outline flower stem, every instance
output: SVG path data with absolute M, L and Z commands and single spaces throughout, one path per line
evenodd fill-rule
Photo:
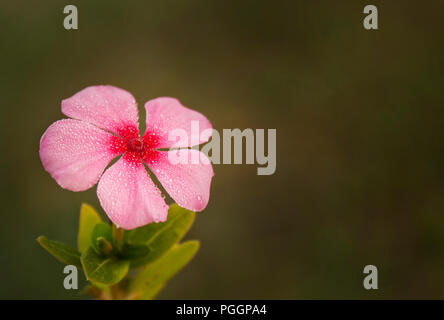
M 112 228 L 113 236 L 116 242 L 116 246 L 119 251 L 121 250 L 123 242 L 123 229 L 118 227 L 114 224 L 113 223 Z

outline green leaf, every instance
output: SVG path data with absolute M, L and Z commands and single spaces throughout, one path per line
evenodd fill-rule
M 163 288 L 167 281 L 173 277 L 178 272 L 193 258 L 199 247 L 199 241 L 187 241 L 183 243 L 175 246 L 159 259 L 146 266 L 138 275 L 134 280 L 130 288 L 131 292 L 131 295 L 143 300 L 153 299 L 158 292 Z
M 94 249 L 90 247 L 82 253 L 81 258 L 81 262 L 87 279 L 95 283 L 107 285 L 111 285 L 116 283 L 123 279 L 127 273 L 129 269 L 129 261 L 125 260 L 118 260 L 114 257 L 102 257 L 96 253 Z
M 50 240 L 44 236 L 41 236 L 37 238 L 38 243 L 47 251 L 61 262 L 66 264 L 73 265 L 81 267 L 80 256 L 79 252 L 73 248 L 61 242 L 55 241 Z
M 121 252 L 122 257 L 126 258 L 127 259 L 136 259 L 145 257 L 151 252 L 150 248 L 146 245 L 142 244 L 137 244 L 124 243 Z
M 109 254 L 112 252 L 114 241 L 113 239 L 111 226 L 105 223 L 101 222 L 101 223 L 96 224 L 91 234 L 91 240 L 92 246 L 98 254 Z
M 162 223 L 152 223 L 140 228 L 124 232 L 124 241 L 129 244 L 141 244 L 147 246 L 149 251 L 145 257 L 133 259 L 131 261 L 131 268 L 136 268 L 151 262 L 157 259 L 170 249 L 173 245 L 180 241 L 192 225 L 195 217 L 195 213 L 180 207 L 176 204 L 172 204 L 169 209 L 167 221 Z
M 99 215 L 90 205 L 83 203 L 81 207 L 80 214 L 79 228 L 78 235 L 78 251 L 82 252 L 91 246 L 91 235 L 94 228 L 96 224 L 101 223 L 102 221 Z

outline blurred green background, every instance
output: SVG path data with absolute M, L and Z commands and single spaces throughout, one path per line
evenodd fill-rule
M 365 31 L 362 25 L 364 7 L 369 1 L 218 1 L 199 0 L 177 1 L 71 1 L 3 1 L 0 6 L 1 62 L 0 104 L 1 156 L 0 298 L 81 299 L 87 296 L 63 289 L 63 266 L 39 247 L 35 239 L 42 234 L 75 245 L 80 202 L 88 202 L 101 211 L 94 188 L 85 192 L 75 193 L 61 189 L 43 168 L 38 155 L 39 139 L 49 125 L 62 117 L 59 102 L 89 85 L 110 84 L 129 90 L 137 98 L 144 126 L 144 102 L 158 96 L 176 96 L 186 105 L 205 114 L 216 128 L 277 128 L 277 170 L 273 176 L 256 176 L 256 165 L 216 165 L 209 206 L 197 218 L 187 239 L 201 239 L 201 249 L 191 264 L 169 283 L 158 298 L 209 299 L 408 298 L 444 298 L 444 42 L 444 1 L 371 1 L 379 10 L 379 31 Z M 372 263 L 379 268 L 379 291 L 365 291 L 362 285 L 363 267 Z M 79 30 L 69 32 L 63 28 L 63 7 L 68 4 L 76 4 L 79 11 Z

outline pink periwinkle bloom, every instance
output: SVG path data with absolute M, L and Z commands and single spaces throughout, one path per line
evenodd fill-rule
M 198 144 L 208 141 L 210 136 L 203 133 L 213 128 L 206 117 L 198 112 L 185 107 L 176 99 L 166 97 L 156 98 L 145 103 L 146 115 L 146 132 L 139 136 L 137 104 L 133 96 L 125 90 L 111 86 L 91 86 L 62 101 L 62 113 L 71 118 L 57 121 L 50 126 L 43 135 L 40 142 L 40 157 L 44 167 L 61 187 L 73 191 L 83 191 L 89 189 L 98 182 L 97 195 L 104 210 L 113 223 L 125 229 L 132 229 L 153 222 L 161 222 L 167 219 L 168 207 L 160 191 L 153 182 L 146 170 L 144 163 L 157 178 L 167 192 L 180 206 L 193 211 L 202 211 L 208 204 L 213 170 L 208 158 L 198 150 L 189 149 L 193 141 Z M 178 146 L 177 141 L 169 141 L 169 133 L 176 128 L 188 133 L 188 143 L 179 142 L 180 150 L 163 150 Z M 194 158 L 203 159 L 207 161 L 187 161 L 173 164 L 169 160 L 169 152 L 180 152 L 182 157 Z M 191 121 L 197 121 L 200 132 L 191 132 Z M 109 162 L 119 155 L 123 156 L 104 172 Z

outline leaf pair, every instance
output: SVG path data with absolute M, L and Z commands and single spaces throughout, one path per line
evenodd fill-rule
M 167 222 L 159 223 L 154 223 L 129 231 L 125 231 L 124 236 L 124 241 L 128 250 L 123 252 L 124 255 L 130 253 L 132 249 L 137 249 L 138 252 L 144 251 L 145 255 L 134 256 L 131 260 L 131 268 L 137 268 L 147 264 L 157 259 L 164 254 L 177 243 L 180 241 L 191 226 L 195 217 L 195 213 L 182 208 L 175 204 L 172 204 L 169 209 Z
M 139 268 L 139 272 L 129 285 L 127 295 L 132 298 L 143 299 L 152 299 L 163 287 L 167 281 L 189 262 L 197 251 L 199 246 L 198 241 L 188 241 L 182 244 L 178 244 L 193 223 L 195 217 L 195 213 L 182 208 L 175 204 L 170 206 L 167 221 L 160 223 L 154 223 L 129 231 L 115 228 L 103 222 L 98 214 L 91 206 L 83 204 L 81 208 L 78 238 L 78 250 L 60 242 L 50 240 L 43 236 L 37 239 L 41 246 L 60 261 L 66 264 L 71 264 L 82 267 L 87 278 L 95 287 L 109 291 L 108 286 L 118 283 L 125 277 L 130 269 Z

